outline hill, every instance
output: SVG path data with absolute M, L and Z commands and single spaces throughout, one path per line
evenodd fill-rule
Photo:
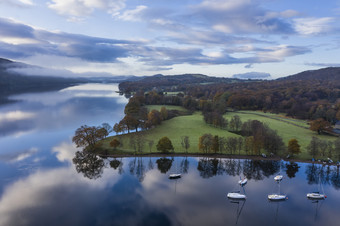
M 340 67 L 327 67 L 329 68 L 324 68 L 322 69 L 305 71 L 292 75 L 282 78 L 277 79 L 279 80 L 295 80 L 293 81 L 300 80 L 314 80 L 333 81 L 339 81 L 340 79 Z
M 185 90 L 189 86 L 202 85 L 222 83 L 244 82 L 246 81 L 234 78 L 225 78 L 213 77 L 201 74 L 193 74 L 171 75 L 164 75 L 158 74 L 153 76 L 141 78 L 140 80 L 133 81 L 129 81 L 120 83 L 119 87 L 120 91 L 125 92 L 133 92 L 139 90 L 141 87 L 145 90 L 152 90 L 153 88 L 157 88 L 157 90 L 164 91 L 173 91 L 171 90 L 181 91 Z

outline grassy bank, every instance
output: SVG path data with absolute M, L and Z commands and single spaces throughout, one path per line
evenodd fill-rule
M 191 154 L 201 153 L 198 149 L 198 143 L 199 137 L 206 133 L 208 133 L 222 137 L 238 137 L 238 135 L 206 124 L 203 120 L 202 112 L 197 112 L 191 115 L 181 116 L 164 121 L 158 126 L 147 131 L 139 132 L 143 134 L 144 139 L 153 141 L 154 143 L 151 149 L 151 153 L 157 153 L 156 144 L 161 137 L 166 136 L 171 140 L 176 153 L 184 153 L 185 149 L 182 148 L 181 141 L 181 136 L 189 136 L 190 140 L 190 147 L 187 152 Z M 224 116 L 229 120 L 235 115 L 239 115 L 243 123 L 248 120 L 258 120 L 267 124 L 271 128 L 277 131 L 287 146 L 289 139 L 296 138 L 301 146 L 301 154 L 297 157 L 304 160 L 311 158 L 307 152 L 306 148 L 313 136 L 317 136 L 322 139 L 333 141 L 337 138 L 324 135 L 318 135 L 314 132 L 309 130 L 307 122 L 302 120 L 297 120 L 285 117 L 284 115 L 278 115 L 267 113 L 251 111 L 229 112 Z M 101 148 L 104 150 L 108 150 L 108 154 L 134 154 L 134 150 L 131 150 L 129 143 L 130 137 L 134 135 L 133 133 L 116 136 L 123 145 L 114 151 L 109 143 L 114 137 L 109 137 L 103 140 Z M 185 108 L 174 106 L 165 106 L 167 109 L 185 111 Z M 148 143 L 146 142 L 143 149 L 143 153 L 150 153 L 150 149 Z M 152 105 L 147 108 L 159 110 L 163 106 Z M 246 154 L 241 152 L 240 154 Z
M 239 115 L 243 123 L 248 120 L 258 120 L 267 124 L 271 128 L 277 131 L 284 141 L 285 145 L 287 145 L 289 140 L 293 138 L 297 139 L 301 147 L 301 152 L 299 156 L 300 158 L 305 159 L 310 158 L 309 154 L 307 153 L 306 149 L 311 140 L 314 135 L 321 139 L 329 141 L 335 141 L 336 137 L 325 135 L 319 135 L 315 132 L 310 130 L 308 125 L 306 121 L 302 120 L 293 119 L 287 118 L 282 115 L 278 115 L 274 114 L 260 112 L 248 111 L 241 111 L 239 112 L 235 112 L 226 114 L 225 117 L 229 120 L 235 115 Z

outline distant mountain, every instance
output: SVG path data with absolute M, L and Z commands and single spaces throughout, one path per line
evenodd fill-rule
M 282 78 L 277 79 L 279 80 L 293 80 L 291 81 L 298 80 L 314 80 L 333 81 L 340 81 L 340 67 L 330 67 L 326 68 L 315 70 L 304 71 L 297 74 L 296 74 Z
M 139 90 L 141 88 L 148 90 L 156 89 L 162 91 L 181 90 L 181 87 L 186 87 L 192 85 L 202 85 L 220 83 L 244 82 L 243 80 L 232 78 L 227 78 L 211 77 L 206 75 L 200 74 L 193 74 L 171 75 L 164 75 L 158 74 L 156 75 L 142 78 L 138 80 L 132 81 L 128 81 L 120 83 L 119 86 L 120 91 L 125 92 L 131 92 Z
M 118 83 L 123 81 L 134 80 L 138 78 L 134 76 L 101 77 L 81 78 L 47 76 L 43 76 L 25 75 L 14 69 L 20 69 L 20 71 L 24 71 L 26 67 L 28 70 L 32 68 L 36 68 L 36 66 L 28 65 L 23 63 L 11 61 L 11 60 L 0 58 L 0 104 L 8 102 L 7 97 L 8 95 L 29 92 L 37 92 L 61 89 L 75 84 L 96 82 L 105 83 Z

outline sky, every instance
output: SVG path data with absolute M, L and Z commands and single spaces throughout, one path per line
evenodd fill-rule
M 340 0 L 182 0 L 0 0 L 0 57 L 37 66 L 31 70 L 25 70 L 28 74 L 59 75 L 75 76 L 80 75 L 104 76 L 111 75 L 134 75 L 139 76 L 159 74 L 170 75 L 188 73 L 197 73 L 220 77 L 242 76 L 260 74 L 267 74 L 274 78 L 286 76 L 307 70 L 313 70 L 331 66 L 340 67 Z

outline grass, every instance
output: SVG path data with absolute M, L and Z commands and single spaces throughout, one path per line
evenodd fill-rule
M 159 153 L 156 149 L 156 144 L 161 137 L 166 136 L 171 140 L 176 153 L 184 153 L 185 149 L 182 148 L 181 141 L 181 136 L 189 136 L 190 142 L 190 148 L 188 149 L 188 153 L 201 153 L 198 149 L 198 143 L 199 137 L 206 133 L 208 133 L 222 137 L 238 137 L 239 135 L 208 125 L 204 122 L 201 112 L 195 112 L 194 114 L 190 115 L 176 117 L 162 122 L 162 124 L 150 130 L 141 132 L 146 140 L 150 140 L 154 141 L 151 151 L 153 153 Z M 314 132 L 308 129 L 309 127 L 306 121 L 288 118 L 284 115 L 250 111 L 242 111 L 238 112 L 232 112 L 225 115 L 226 119 L 230 120 L 232 116 L 239 115 L 243 123 L 248 120 L 258 120 L 268 125 L 272 129 L 276 130 L 287 146 L 289 139 L 296 138 L 301 146 L 301 152 L 298 158 L 306 160 L 311 158 L 307 152 L 306 148 L 313 136 L 317 136 L 318 138 L 330 141 L 334 141 L 336 137 L 324 135 L 318 135 Z M 124 145 L 117 150 L 113 151 L 109 144 L 113 137 L 108 137 L 102 141 L 102 149 L 109 150 L 109 154 L 133 154 L 134 152 L 129 145 L 130 136 L 134 133 L 116 136 Z M 183 107 L 173 106 L 166 105 L 165 108 L 182 111 L 186 111 Z M 151 105 L 147 107 L 149 110 L 153 109 L 160 110 L 163 105 Z M 146 143 L 143 149 L 143 153 L 150 153 L 148 144 Z
M 233 115 L 239 115 L 243 123 L 248 120 L 257 120 L 267 124 L 270 128 L 276 130 L 283 140 L 286 146 L 288 145 L 288 141 L 293 138 L 297 139 L 301 147 L 301 152 L 298 158 L 305 159 L 309 159 L 310 157 L 306 150 L 307 147 L 311 140 L 314 135 L 321 139 L 329 141 L 335 141 L 336 137 L 325 135 L 319 135 L 315 132 L 308 129 L 309 127 L 306 121 L 286 118 L 284 116 L 267 113 L 262 113 L 250 111 L 243 111 L 239 112 L 235 112 L 226 114 L 225 116 L 229 121 Z M 293 124 L 288 122 L 295 122 Z
M 216 135 L 226 137 L 238 137 L 239 135 L 208 125 L 203 121 L 203 116 L 199 111 L 191 115 L 176 117 L 169 120 L 163 121 L 161 125 L 147 131 L 142 132 L 145 137 L 145 139 L 154 141 L 154 144 L 152 148 L 152 152 L 157 152 L 156 147 L 158 140 L 164 136 L 167 136 L 171 140 L 173 145 L 176 152 L 184 153 L 185 149 L 182 148 L 181 143 L 181 136 L 189 136 L 190 142 L 190 148 L 188 149 L 188 153 L 199 153 L 198 147 L 198 143 L 199 137 L 206 133 L 211 133 L 212 135 Z M 132 153 L 129 146 L 129 139 L 131 134 L 118 135 L 123 143 L 123 147 L 119 151 L 126 151 Z M 114 138 L 109 136 L 108 138 L 104 139 L 102 143 L 102 149 L 113 149 L 109 146 L 109 142 Z M 149 153 L 149 149 L 148 144 L 145 144 L 144 152 Z

